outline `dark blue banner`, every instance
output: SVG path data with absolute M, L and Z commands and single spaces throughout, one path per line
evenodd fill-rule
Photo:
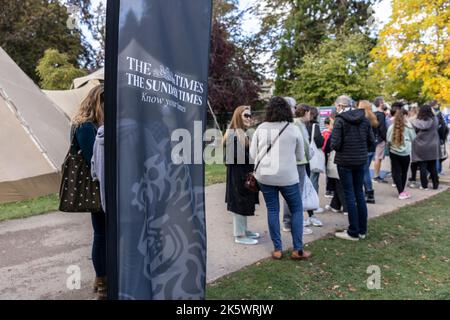
M 109 2 L 107 26 L 106 105 L 106 134 L 110 136 L 106 143 L 106 161 L 112 161 L 106 167 L 108 228 L 109 236 L 109 273 L 110 295 L 117 291 L 118 299 L 204 299 L 206 278 L 206 238 L 204 192 L 204 166 L 202 158 L 181 163 L 172 158 L 172 149 L 178 143 L 170 140 L 174 131 L 189 132 L 193 140 L 195 130 L 204 131 L 207 101 L 208 63 L 212 4 L 210 0 L 122 0 Z

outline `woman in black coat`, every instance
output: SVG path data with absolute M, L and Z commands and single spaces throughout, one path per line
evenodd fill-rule
M 252 245 L 258 243 L 259 234 L 248 230 L 247 225 L 247 216 L 254 216 L 255 206 L 258 202 L 258 193 L 253 193 L 247 190 L 244 185 L 246 175 L 254 170 L 254 165 L 250 163 L 249 149 L 250 141 L 245 131 L 251 126 L 251 112 L 249 106 L 239 106 L 234 112 L 230 126 L 224 136 L 225 156 L 225 161 L 227 169 L 226 190 L 225 201 L 227 204 L 227 210 L 231 212 L 233 216 L 233 221 L 235 242 L 241 244 Z

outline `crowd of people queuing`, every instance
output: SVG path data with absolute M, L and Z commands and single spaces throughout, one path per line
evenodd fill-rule
M 235 242 L 241 244 L 258 244 L 259 233 L 247 229 L 247 217 L 255 214 L 255 206 L 259 203 L 258 193 L 245 187 L 249 174 L 255 177 L 266 204 L 269 232 L 274 248 L 271 256 L 275 259 L 281 259 L 283 250 L 280 231 L 291 232 L 293 244 L 292 259 L 301 260 L 309 258 L 311 253 L 303 249 L 303 235 L 313 234 L 312 227 L 324 226 L 317 214 L 327 211 L 348 215 L 348 229 L 334 234 L 337 238 L 353 241 L 363 240 L 367 237 L 368 204 L 375 204 L 374 183 L 387 183 L 386 176 L 390 174 L 399 200 L 405 200 L 412 197 L 407 187 L 428 190 L 430 182 L 433 189 L 439 189 L 439 175 L 442 171 L 442 163 L 447 157 L 446 142 L 449 131 L 441 112 L 439 103 L 435 101 L 418 106 L 412 106 L 403 101 L 396 101 L 389 107 L 383 97 L 378 97 L 372 102 L 365 100 L 355 102 L 350 96 L 339 96 L 335 102 L 335 111 L 323 123 L 325 128 L 321 131 L 318 119 L 318 108 L 297 102 L 291 97 L 272 97 L 267 106 L 265 119 L 251 136 L 248 130 L 252 124 L 251 108 L 247 106 L 239 107 L 235 110 L 231 124 L 224 137 L 225 154 L 227 159 L 227 184 L 226 201 L 228 210 L 233 214 Z M 329 204 L 321 209 L 316 199 L 319 193 L 319 178 L 322 173 L 326 177 L 325 197 L 331 199 Z M 390 157 L 391 173 L 381 171 L 383 159 Z M 245 163 L 236 163 L 239 150 L 245 155 Z M 420 171 L 420 186 L 416 181 L 417 171 Z M 279 193 L 284 199 L 280 208 Z M 284 211 L 280 225 L 280 210 Z M 373 175 L 371 168 L 373 161 Z
M 347 230 L 335 234 L 338 238 L 354 241 L 365 239 L 367 235 L 368 204 L 375 204 L 375 194 L 372 182 L 387 183 L 381 175 L 381 163 L 387 154 L 390 158 L 392 178 L 401 201 L 412 197 L 407 190 L 408 172 L 410 168 L 409 188 L 417 187 L 416 176 L 420 170 L 420 189 L 427 190 L 431 179 L 432 189 L 437 189 L 443 161 L 447 158 L 446 145 L 448 129 L 440 110 L 440 104 L 435 101 L 416 107 L 410 107 L 403 101 L 394 102 L 390 110 L 382 97 L 375 98 L 374 103 L 364 100 L 357 103 L 347 96 L 339 96 L 335 102 L 336 111 L 323 121 L 325 127 L 322 132 L 318 119 L 319 113 L 317 108 L 304 104 L 297 104 L 292 97 L 273 97 L 267 105 L 265 119 L 251 137 L 248 130 L 252 125 L 252 111 L 250 106 L 240 106 L 235 109 L 230 125 L 223 138 L 225 162 L 227 168 L 225 202 L 233 217 L 233 232 L 236 243 L 246 245 L 258 245 L 259 233 L 249 230 L 246 218 L 254 215 L 256 206 L 259 202 L 259 193 L 249 189 L 245 180 L 250 176 L 254 177 L 267 206 L 268 228 L 274 248 L 272 258 L 281 260 L 283 253 L 281 230 L 292 234 L 293 250 L 290 258 L 296 260 L 308 259 L 312 254 L 303 249 L 303 235 L 313 234 L 312 227 L 322 227 L 323 223 L 316 215 L 326 211 L 347 215 L 349 224 Z M 77 152 L 81 154 L 91 171 L 91 176 L 100 183 L 101 208 L 91 214 L 94 235 L 92 249 L 92 259 L 96 275 L 94 286 L 98 299 L 106 299 L 106 233 L 104 165 L 104 86 L 100 85 L 91 90 L 72 120 L 72 139 Z M 319 178 L 322 173 L 326 176 L 325 197 L 331 199 L 324 209 L 319 206 Z M 374 173 L 372 178 L 370 167 L 374 160 Z M 283 210 L 282 227 L 280 223 L 280 209 Z M 283 207 L 280 206 L 279 193 L 283 198 Z

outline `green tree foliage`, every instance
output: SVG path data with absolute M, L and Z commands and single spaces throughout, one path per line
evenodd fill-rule
M 276 94 L 282 94 L 289 91 L 289 81 L 295 78 L 294 70 L 302 65 L 305 56 L 316 51 L 319 44 L 330 37 L 334 37 L 341 34 L 358 33 L 369 34 L 369 24 L 372 13 L 370 6 L 378 0 L 286 0 L 266 0 L 260 2 L 254 10 L 262 18 L 262 27 L 259 35 L 262 43 L 262 50 L 274 50 L 276 77 Z
M 88 73 L 75 67 L 69 61 L 68 54 L 61 53 L 54 49 L 46 50 L 43 58 L 39 62 L 36 71 L 40 78 L 41 79 L 40 84 L 43 89 L 50 90 L 65 90 L 69 89 L 72 83 L 73 79 L 86 75 Z
M 370 51 L 373 46 L 372 41 L 362 34 L 354 34 L 349 36 L 341 35 L 334 39 L 330 39 L 323 42 L 318 48 L 317 52 L 307 54 L 304 58 L 304 63 L 294 71 L 295 80 L 289 81 L 290 89 L 290 94 L 300 102 L 308 103 L 312 105 L 320 106 L 331 105 L 339 95 L 346 94 L 352 96 L 354 100 L 367 99 L 371 99 L 377 95 L 379 88 L 377 81 L 373 75 L 370 66 L 371 62 Z
M 82 45 L 80 32 L 76 30 L 70 30 L 67 26 L 68 15 L 67 10 L 58 0 L 32 0 L 22 1 L 0 0 L 0 45 L 12 58 L 21 68 L 26 74 L 36 82 L 39 80 L 38 76 L 35 72 L 38 61 L 42 58 L 46 49 L 50 48 L 54 48 L 67 54 L 69 62 L 78 67 L 78 58 L 82 55 L 85 50 Z

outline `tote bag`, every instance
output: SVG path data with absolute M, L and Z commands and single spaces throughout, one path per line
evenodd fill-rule
M 71 145 L 62 166 L 62 177 L 59 194 L 60 198 L 59 211 L 66 212 L 98 212 L 102 211 L 100 196 L 99 184 L 98 181 L 93 181 L 90 169 L 84 158 L 76 140 L 75 131 L 73 128 L 72 133 Z
M 327 177 L 337 179 L 339 179 L 339 173 L 338 175 L 337 165 L 334 163 L 336 152 L 335 150 L 331 151 L 328 157 L 328 160 L 326 172 Z
M 318 195 L 311 181 L 308 176 L 305 175 L 305 179 L 302 192 L 302 196 L 303 210 L 305 211 L 318 209 L 320 205 Z
M 325 163 L 325 156 L 322 150 L 318 148 L 317 147 L 314 140 L 315 130 L 317 126 L 316 124 L 313 124 L 313 126 L 310 145 L 313 150 L 313 155 L 310 161 L 310 168 L 311 172 L 322 173 L 326 172 Z

